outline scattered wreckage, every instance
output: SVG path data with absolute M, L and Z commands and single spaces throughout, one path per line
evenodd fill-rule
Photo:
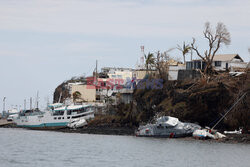
M 193 137 L 199 139 L 208 139 L 206 138 L 215 139 L 219 139 L 227 137 L 225 135 L 221 133 L 216 131 L 217 130 L 213 130 L 207 127 L 204 129 L 198 129 L 193 132 Z

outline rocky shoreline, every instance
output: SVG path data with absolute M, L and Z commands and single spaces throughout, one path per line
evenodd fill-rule
M 93 126 L 89 127 L 86 127 L 75 129 L 66 128 L 57 130 L 54 131 L 58 131 L 68 133 L 76 133 L 89 134 L 93 134 L 110 135 L 122 135 L 133 136 L 135 131 L 135 128 L 123 127 L 117 127 L 99 126 Z
M 103 126 L 88 126 L 83 128 L 73 129 L 68 128 L 53 130 L 45 130 L 48 131 L 53 131 L 67 133 L 74 133 L 89 134 L 108 135 L 119 135 L 130 136 L 134 136 L 135 134 L 136 127 L 130 128 L 132 127 L 121 127 Z M 212 139 L 201 140 L 204 141 L 222 143 L 228 143 L 235 144 L 239 143 L 244 144 L 250 144 L 250 134 L 227 134 L 226 136 L 228 137 L 221 139 L 214 140 Z M 7 124 L 9 125 L 2 126 L 2 128 L 20 128 L 13 124 Z M 199 139 L 195 139 L 192 137 L 186 137 L 184 138 L 178 138 L 178 140 L 192 140 L 194 141 Z

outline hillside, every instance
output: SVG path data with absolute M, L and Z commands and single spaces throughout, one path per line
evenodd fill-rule
M 163 90 L 136 90 L 134 94 L 135 102 L 136 100 L 138 114 L 142 115 L 141 120 L 146 121 L 156 114 L 161 115 L 168 115 L 176 117 L 183 121 L 196 122 L 203 126 L 208 126 L 212 127 L 217 121 L 233 104 L 244 92 L 250 92 L 250 70 L 248 72 L 237 77 L 233 77 L 226 73 L 220 74 L 211 79 L 211 81 L 207 83 L 203 80 L 176 82 L 165 82 Z M 244 99 L 230 112 L 226 118 L 217 128 L 228 129 L 237 129 L 240 127 L 244 127 L 244 129 L 249 129 L 250 107 L 250 93 L 248 93 Z
M 113 111 L 109 112 L 105 115 L 97 115 L 96 118 L 89 123 L 90 127 L 100 126 L 105 127 L 136 127 L 140 124 L 145 123 L 152 120 L 155 115 L 168 115 L 176 117 L 183 121 L 198 123 L 202 126 L 208 126 L 212 127 L 244 92 L 250 92 L 250 71 L 249 71 L 237 77 L 233 77 L 226 73 L 221 73 L 210 79 L 208 83 L 202 79 L 181 81 L 166 81 L 164 84 L 162 89 L 135 89 L 133 96 L 133 103 L 129 104 L 119 104 L 116 106 L 112 106 L 108 107 Z M 227 116 L 216 128 L 221 129 L 233 130 L 243 126 L 245 130 L 249 130 L 250 124 L 249 120 L 250 116 L 250 94 L 248 93 Z M 57 87 L 54 94 L 54 101 L 58 101 L 61 91 L 62 93 L 62 100 L 69 96 L 68 91 L 65 85 L 73 80 L 68 80 Z

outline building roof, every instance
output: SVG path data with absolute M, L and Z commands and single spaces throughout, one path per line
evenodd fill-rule
M 243 63 L 243 59 L 237 54 L 217 54 L 219 55 L 215 55 L 213 61 L 231 61 L 235 58 L 240 59 Z

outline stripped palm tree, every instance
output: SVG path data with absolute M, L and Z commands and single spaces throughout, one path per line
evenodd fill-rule
M 151 68 L 151 67 L 154 63 L 155 61 L 154 54 L 149 52 L 148 55 L 144 55 L 145 59 L 146 72 L 148 73 L 149 68 Z
M 181 51 L 183 56 L 183 61 L 185 65 L 186 62 L 185 58 L 186 54 L 188 54 L 191 49 L 191 46 L 187 44 L 186 46 L 185 42 L 183 42 L 183 46 L 182 47 L 179 45 L 177 45 L 177 49 Z

